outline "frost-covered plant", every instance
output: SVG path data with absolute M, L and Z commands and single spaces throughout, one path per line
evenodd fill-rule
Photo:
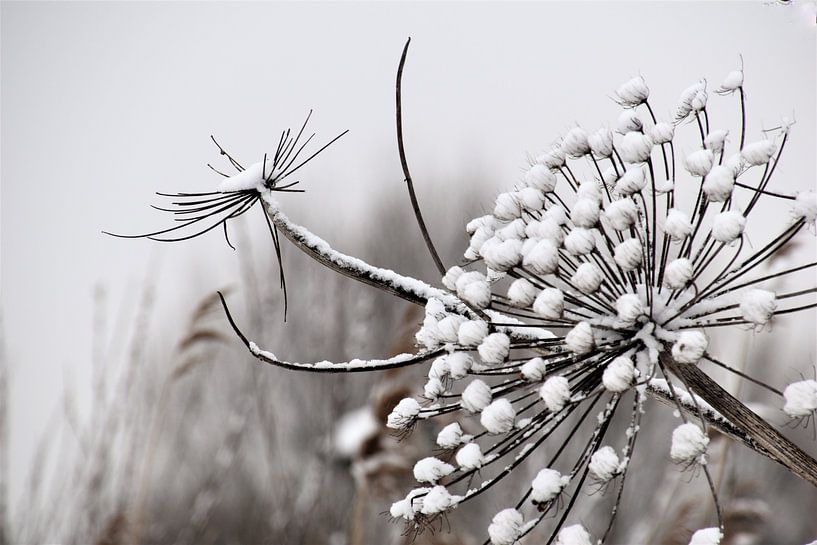
M 817 197 L 812 189 L 789 195 L 773 187 L 773 177 L 793 124 L 787 120 L 755 141 L 748 141 L 742 68 L 729 74 L 715 93 L 737 96 L 741 126 L 726 131 L 710 110 L 706 79 L 682 91 L 672 120 L 659 120 L 651 109 L 649 88 L 643 76 L 626 81 L 614 94 L 623 111 L 613 129 L 604 126 L 594 132 L 575 126 L 530 164 L 522 181 L 495 199 L 492 213 L 472 220 L 465 228 L 471 239 L 462 264 L 444 269 L 423 223 L 403 151 L 400 124 L 400 81 L 405 49 L 397 84 L 398 140 L 404 172 L 421 230 L 441 275 L 442 288 L 374 266 L 339 252 L 284 214 L 261 168 L 245 169 L 221 183 L 219 200 L 243 190 L 262 200 L 273 228 L 326 267 L 425 307 L 425 319 L 416 334 L 417 352 L 385 359 L 306 363 L 285 361 L 245 337 L 224 304 L 230 323 L 255 358 L 280 367 L 317 372 L 365 372 L 430 363 L 427 382 L 417 388 L 418 396 L 397 402 L 386 424 L 397 433 L 407 433 L 419 422 L 440 417 L 449 422 L 436 439 L 444 454 L 422 457 L 413 469 L 419 485 L 391 506 L 390 514 L 416 532 L 457 507 L 489 491 L 528 459 L 542 466 L 526 490 L 520 490 L 518 502 L 499 511 L 485 529 L 490 544 L 513 545 L 548 518 L 553 518 L 550 540 L 567 545 L 604 541 L 611 531 L 645 413 L 647 394 L 674 403 L 683 422 L 671 434 L 671 448 L 655 454 L 703 471 L 710 485 L 719 525 L 696 532 L 693 543 L 717 543 L 724 530 L 714 482 L 707 468 L 708 427 L 714 426 L 817 486 L 817 463 L 724 389 L 699 367 L 704 361 L 760 385 L 781 398 L 781 408 L 793 419 L 811 419 L 817 406 L 817 384 L 808 379 L 781 390 L 745 374 L 710 351 L 710 333 L 725 326 L 763 330 L 779 315 L 813 308 L 814 285 L 777 294 L 772 281 L 815 266 L 814 262 L 776 269 L 770 259 L 794 237 L 816 223 Z M 589 477 L 604 489 L 613 484 L 616 498 L 607 526 L 594 537 L 582 526 L 568 521 Z M 761 221 L 761 204 L 790 201 L 791 216 L 778 219 L 776 230 L 752 231 L 767 238 L 746 244 L 748 221 Z M 626 422 L 626 434 L 612 438 L 615 420 Z M 556 437 L 561 442 L 550 445 L 546 459 L 543 446 Z M 681 131 L 690 133 L 690 144 L 682 144 Z M 577 433 L 593 421 L 591 434 Z

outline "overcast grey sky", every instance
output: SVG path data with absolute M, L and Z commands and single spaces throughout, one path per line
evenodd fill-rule
M 393 84 L 398 57 L 407 35 L 413 39 L 404 82 L 406 141 L 421 200 L 442 200 L 447 188 L 423 186 L 423 180 L 461 179 L 461 173 L 476 172 L 499 188 L 516 182 L 527 153 L 537 152 L 576 121 L 592 128 L 618 115 L 610 96 L 619 83 L 641 72 L 648 80 L 658 115 L 667 118 L 681 90 L 703 76 L 716 83 L 745 58 L 751 138 L 794 111 L 798 122 L 779 173 L 795 190 L 815 186 L 815 25 L 807 3 L 784 6 L 774 2 L 439 4 L 367 3 L 2 3 L 2 313 L 12 377 L 12 505 L 18 497 L 33 449 L 66 385 L 75 389 L 85 411 L 89 404 L 93 286 L 103 284 L 109 291 L 107 315 L 115 317 L 121 304 L 132 305 L 150 263 L 161 262 L 159 305 L 172 306 L 195 279 L 205 292 L 225 284 L 235 272 L 236 257 L 217 234 L 179 246 L 157 248 L 158 243 L 112 239 L 99 234 L 102 229 L 132 232 L 158 227 L 167 219 L 149 210 L 153 191 L 210 190 L 219 179 L 203 165 L 219 159 L 207 137 L 213 132 L 240 157 L 253 162 L 272 147 L 277 131 L 300 122 L 310 107 L 316 109 L 313 126 L 325 140 L 348 127 L 350 133 L 302 172 L 310 196 L 285 203 L 299 221 L 341 233 L 352 229 L 372 190 L 403 192 L 393 128 Z

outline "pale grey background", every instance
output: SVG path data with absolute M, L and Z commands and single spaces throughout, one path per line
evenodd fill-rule
M 11 368 L 11 505 L 19 497 L 33 450 L 49 419 L 60 413 L 63 390 L 74 390 L 81 416 L 90 410 L 93 288 L 100 284 L 107 288 L 106 315 L 112 321 L 123 308 L 131 308 L 147 271 L 158 264 L 158 307 L 166 313 L 233 279 L 237 259 L 218 234 L 169 248 L 147 241 L 124 241 L 100 235 L 102 229 L 132 232 L 160 227 L 167 218 L 149 210 L 155 190 L 208 190 L 218 179 L 203 164 L 219 160 L 207 136 L 212 133 L 249 163 L 271 148 L 278 130 L 299 123 L 309 108 L 316 108 L 313 126 L 325 140 L 347 127 L 352 132 L 302 173 L 310 193 L 286 198 L 286 206 L 298 220 L 321 227 L 329 240 L 354 231 L 371 193 L 403 192 L 393 127 L 393 85 L 397 59 L 406 36 L 413 38 L 405 79 L 405 135 L 421 201 L 444 203 L 446 188 L 426 186 L 422 180 L 454 178 L 471 172 L 502 187 L 517 181 L 527 153 L 535 153 L 576 121 L 593 129 L 601 120 L 613 121 L 618 109 L 608 97 L 620 82 L 640 72 L 648 78 L 659 116 L 668 117 L 680 90 L 704 75 L 715 83 L 745 57 L 751 139 L 793 111 L 798 121 L 779 175 L 800 189 L 815 186 L 815 29 L 812 4 L 744 3 L 401 4 L 239 3 L 2 3 L 2 313 L 7 355 Z

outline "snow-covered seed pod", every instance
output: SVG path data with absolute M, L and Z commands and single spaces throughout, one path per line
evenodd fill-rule
M 465 389 L 461 395 L 461 404 L 464 409 L 472 413 L 477 413 L 481 411 L 491 403 L 492 397 L 491 388 L 484 382 L 478 379 L 474 379 Z
M 567 221 L 567 213 L 562 207 L 558 206 L 554 206 L 545 211 L 545 217 L 558 225 L 564 225 Z
M 616 245 L 614 252 L 614 259 L 618 266 L 624 271 L 632 271 L 638 268 L 641 264 L 643 253 L 643 248 L 639 239 L 635 238 L 630 238 Z
M 571 397 L 570 385 L 567 378 L 560 376 L 555 376 L 547 379 L 541 387 L 539 391 L 540 396 L 544 402 L 549 411 L 555 413 L 561 411 L 566 405 Z
M 695 364 L 702 358 L 705 353 L 708 346 L 708 340 L 705 334 L 699 331 L 682 331 L 679 335 L 675 343 L 673 344 L 671 352 L 674 360 L 679 363 L 686 364 Z
M 558 249 L 554 243 L 549 240 L 545 239 L 537 242 L 524 256 L 522 260 L 522 266 L 526 269 L 538 275 L 545 275 L 553 273 L 557 270 L 559 258 Z
M 648 160 L 651 155 L 653 144 L 652 140 L 647 136 L 639 132 L 628 132 L 622 139 L 619 149 L 619 153 L 623 161 L 627 163 L 642 163 Z
M 544 193 L 540 190 L 532 187 L 525 187 L 514 193 L 516 198 L 524 210 L 531 212 L 535 212 L 540 210 L 544 207 L 545 201 Z
M 706 176 L 704 179 L 703 190 L 710 202 L 724 202 L 731 197 L 735 181 L 735 177 L 731 168 L 723 165 L 715 165 Z
M 486 229 L 492 233 L 497 223 L 497 219 L 491 214 L 487 214 L 470 220 L 466 225 L 466 231 L 469 235 L 473 235 L 478 229 L 482 228 Z
M 531 500 L 534 504 L 543 504 L 551 501 L 555 499 L 569 483 L 570 479 L 569 476 L 562 476 L 557 470 L 546 468 L 539 471 L 531 483 L 531 492 L 530 496 Z
M 628 326 L 634 325 L 638 318 L 645 313 L 645 308 L 637 294 L 622 294 L 616 301 L 615 306 L 619 320 L 624 324 Z
M 603 184 L 609 188 L 614 187 L 619 177 L 619 174 L 615 168 L 611 166 L 606 169 L 602 172 L 602 180 Z
M 740 309 L 743 317 L 748 321 L 761 326 L 766 324 L 772 317 L 777 307 L 777 302 L 775 293 L 771 291 L 760 289 L 752 289 L 744 293 L 740 305 Z
M 792 214 L 797 220 L 801 219 L 810 225 L 814 226 L 817 219 L 817 193 L 812 190 L 797 192 L 794 206 L 792 210 Z
M 647 101 L 649 94 L 649 89 L 643 76 L 637 76 L 620 85 L 616 91 L 617 102 L 622 106 L 628 108 L 633 108 Z
M 718 527 L 711 527 L 709 528 L 699 529 L 694 532 L 691 537 L 688 545 L 720 545 L 723 535 L 723 534 Z
M 437 323 L 437 329 L 440 341 L 444 343 L 456 343 L 458 340 L 458 333 L 460 326 L 468 319 L 459 315 L 453 314 L 445 317 Z
M 591 457 L 588 467 L 589 472 L 599 481 L 606 482 L 612 479 L 620 473 L 621 465 L 618 455 L 615 450 L 610 446 L 605 446 L 598 449 Z
M 753 143 L 746 144 L 741 151 L 741 155 L 743 159 L 748 166 L 755 166 L 764 165 L 768 163 L 776 151 L 777 147 L 773 140 L 761 140 Z
M 473 360 L 467 352 L 453 352 L 447 356 L 447 362 L 449 370 L 449 377 L 454 380 L 459 380 L 466 377 L 473 364 Z
M 674 136 L 674 125 L 666 122 L 659 122 L 649 129 L 648 133 L 655 145 L 659 145 L 671 142 Z
M 508 289 L 507 295 L 511 305 L 520 308 L 528 307 L 532 304 L 536 297 L 538 290 L 530 281 L 524 278 L 520 278 L 512 282 Z
M 605 209 L 605 216 L 609 222 L 611 227 L 618 231 L 623 231 L 629 229 L 638 220 L 638 209 L 636 204 L 631 198 L 624 198 L 610 202 Z
M 712 237 L 719 242 L 728 243 L 733 241 L 741 236 L 745 228 L 746 220 L 742 213 L 736 210 L 731 210 L 722 212 L 715 216 L 712 226 Z
M 742 69 L 729 72 L 719 87 L 715 92 L 719 94 L 730 94 L 743 86 L 744 77 L 743 70 Z
M 609 391 L 615 393 L 620 393 L 628 390 L 631 386 L 635 377 L 635 368 L 631 359 L 625 356 L 618 356 L 611 361 L 604 370 L 602 377 L 602 385 Z
M 647 182 L 645 172 L 645 168 L 643 164 L 629 166 L 619 179 L 615 187 L 615 193 L 626 197 L 631 195 L 640 191 L 645 187 Z
M 455 455 L 455 460 L 459 467 L 464 470 L 470 470 L 479 469 L 484 464 L 484 456 L 479 445 L 473 441 L 464 445 Z
M 711 149 L 703 149 L 694 152 L 686 156 L 684 160 L 684 165 L 687 171 L 693 176 L 702 177 L 709 173 L 714 164 L 714 155 Z
M 536 357 L 529 360 L 522 365 L 520 369 L 521 374 L 528 382 L 538 382 L 542 380 L 546 373 L 546 363 L 542 357 Z
M 697 424 L 689 423 L 679 425 L 673 432 L 671 448 L 670 454 L 672 459 L 681 463 L 689 463 L 701 461 L 701 457 L 705 454 L 709 441 L 709 439 Z
M 596 239 L 592 230 L 580 227 L 576 227 L 569 232 L 565 238 L 563 243 L 566 250 L 573 255 L 585 255 L 593 251 L 596 246 Z
M 437 435 L 436 442 L 438 446 L 444 449 L 452 449 L 458 447 L 464 440 L 464 433 L 459 423 L 454 422 L 444 427 Z
M 501 221 L 510 221 L 521 216 L 521 206 L 516 196 L 512 193 L 502 193 L 496 197 L 494 211 L 494 216 Z
M 574 524 L 574 525 L 563 527 L 558 534 L 554 545 L 592 545 L 592 537 L 581 524 Z
M 424 386 L 424 390 L 423 397 L 431 401 L 435 401 L 442 395 L 446 392 L 446 388 L 442 381 L 436 378 L 433 378 L 428 380 Z
M 676 121 L 682 121 L 694 111 L 697 111 L 694 106 L 699 106 L 701 99 L 697 96 L 701 93 L 705 93 L 706 81 L 702 79 L 685 89 L 680 95 L 676 111 Z M 705 107 L 705 97 L 703 100 Z
M 613 133 L 609 128 L 603 127 L 592 134 L 588 136 L 588 143 L 593 154 L 594 155 L 599 158 L 606 158 L 611 156 L 613 152 Z
M 599 266 L 591 262 L 586 262 L 580 264 L 571 278 L 571 283 L 580 291 L 586 294 L 590 294 L 597 291 L 604 279 L 604 275 Z
M 569 157 L 576 158 L 582 157 L 590 152 L 590 148 L 586 131 L 579 127 L 574 127 L 564 136 L 562 143 L 562 148 Z
M 458 502 L 461 498 L 456 496 L 452 496 L 444 486 L 439 485 L 432 488 L 422 499 L 422 504 L 421 513 L 425 515 L 430 516 L 447 511 Z
M 387 418 L 387 427 L 393 429 L 404 429 L 412 425 L 420 411 L 421 408 L 418 402 L 412 398 L 404 398 L 395 406 Z
M 519 239 L 520 240 L 525 238 L 525 230 L 526 226 L 525 221 L 519 218 L 507 224 L 502 228 L 495 230 L 495 236 L 498 240 L 503 241 L 515 239 Z
M 715 153 L 720 153 L 723 151 L 726 139 L 729 133 L 729 130 L 720 129 L 713 130 L 708 133 L 704 140 L 704 145 L 706 148 L 711 150 Z
M 428 376 L 429 379 L 436 379 L 443 380 L 449 375 L 450 369 L 448 361 L 448 355 L 444 355 L 435 359 L 429 369 Z
M 571 220 L 577 227 L 590 228 L 595 226 L 598 222 L 600 214 L 600 204 L 597 200 L 589 198 L 579 198 L 574 204 L 571 211 Z
M 390 515 L 396 519 L 402 518 L 406 520 L 414 520 L 416 513 L 420 511 L 422 507 L 422 499 L 416 497 L 422 494 L 426 494 L 430 489 L 426 487 L 421 487 L 413 490 L 403 499 L 393 503 L 390 509 Z
M 485 308 L 490 304 L 491 298 L 491 291 L 487 280 L 484 275 L 476 271 L 471 271 L 461 275 L 457 280 L 455 285 L 458 297 L 478 308 Z
M 686 258 L 677 258 L 667 264 L 664 274 L 664 283 L 669 287 L 673 289 L 681 289 L 685 287 L 693 276 L 693 267 L 691 261 Z
M 625 135 L 630 132 L 638 131 L 642 131 L 643 127 L 643 124 L 640 118 L 633 109 L 628 109 L 621 112 L 616 123 L 616 131 L 621 134 Z
M 578 200 L 587 199 L 594 200 L 601 204 L 603 198 L 602 191 L 600 184 L 594 180 L 589 180 L 581 183 L 577 189 L 576 193 Z
M 500 398 L 495 400 L 481 411 L 480 424 L 491 434 L 499 434 L 506 433 L 512 429 L 515 421 L 516 413 L 510 402 L 504 398 Z
M 544 239 L 549 240 L 557 246 L 561 244 L 564 238 L 564 234 L 559 223 L 550 218 L 546 217 L 539 220 L 532 220 L 525 226 L 525 234 L 532 239 Z
M 533 304 L 533 309 L 535 313 L 544 318 L 549 319 L 561 319 L 564 307 L 564 296 L 561 290 L 554 288 L 545 288 L 536 297 Z
M 525 524 L 523 516 L 515 509 L 509 508 L 501 511 L 494 516 L 488 530 L 489 537 L 492 545 L 514 545 L 521 535 Z
M 566 154 L 559 144 L 555 145 L 548 151 L 536 158 L 537 163 L 540 163 L 550 169 L 558 169 L 565 165 Z
M 686 213 L 678 209 L 669 209 L 663 227 L 664 232 L 675 242 L 683 241 L 686 237 L 690 235 L 693 229 L 690 219 Z
M 510 339 L 505 333 L 492 333 L 485 337 L 478 347 L 478 352 L 483 362 L 487 364 L 499 364 L 504 362 L 508 355 L 510 350 Z
M 487 323 L 481 320 L 469 320 L 462 323 L 458 330 L 458 340 L 459 344 L 465 347 L 474 347 L 481 343 L 484 337 L 488 335 L 488 327 Z
M 519 264 L 522 258 L 522 241 L 518 239 L 510 239 L 501 241 L 495 236 L 484 243 L 480 251 L 487 266 L 496 271 L 506 272 L 513 267 Z
M 453 291 L 456 290 L 456 282 L 459 277 L 465 272 L 461 267 L 457 266 L 453 266 L 448 269 L 442 279 L 443 285 L 448 289 Z
M 591 325 L 587 322 L 582 321 L 575 326 L 565 335 L 565 345 L 570 351 L 578 355 L 582 355 L 591 351 L 594 345 L 594 339 Z
M 484 243 L 493 237 L 493 230 L 484 227 L 480 227 L 470 236 L 469 247 L 464 254 L 465 259 L 474 260 L 479 257 L 479 253 Z
M 783 392 L 785 403 L 783 410 L 790 418 L 796 418 L 807 417 L 817 410 L 817 381 L 813 380 L 802 380 L 788 385 Z
M 452 473 L 455 469 L 452 465 L 446 463 L 434 457 L 426 457 L 416 462 L 413 469 L 414 478 L 419 482 L 424 483 L 435 483 L 440 479 Z
M 534 188 L 544 193 L 548 193 L 554 191 L 557 181 L 557 176 L 546 166 L 542 164 L 535 164 L 526 172 L 524 180 L 528 187 Z

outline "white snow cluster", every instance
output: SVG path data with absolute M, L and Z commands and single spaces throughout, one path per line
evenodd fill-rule
M 585 528 L 580 524 L 575 524 L 573 525 L 564 527 L 560 530 L 556 540 L 556 545 L 592 545 L 592 538 Z
M 464 470 L 469 470 L 481 468 L 484 462 L 484 457 L 480 447 L 476 442 L 471 442 L 464 445 L 456 454 L 455 459 L 459 467 Z
M 586 262 L 579 265 L 571 278 L 571 281 L 575 287 L 585 294 L 590 294 L 596 292 L 601 285 L 604 279 L 604 275 L 599 266 L 591 262 Z
M 790 384 L 785 388 L 784 393 L 785 404 L 783 409 L 786 414 L 793 418 L 806 417 L 813 413 L 817 408 L 817 381 L 813 380 L 804 380 Z
M 490 287 L 485 275 L 477 271 L 469 271 L 460 275 L 456 282 L 456 290 L 458 297 L 478 308 L 484 308 L 489 305 L 491 297 L 491 292 Z
M 493 518 L 488 530 L 490 540 L 492 545 L 512 545 L 518 540 L 521 535 L 524 524 L 524 518 L 520 512 L 512 508 L 508 508 L 497 513 Z
M 664 223 L 664 231 L 673 241 L 678 242 L 683 240 L 691 234 L 693 228 L 688 215 L 684 212 L 678 209 L 670 209 L 667 213 Z
M 486 383 L 479 379 L 472 380 L 461 394 L 461 404 L 464 409 L 472 413 L 476 413 L 481 411 L 491 403 L 492 395 L 491 389 Z
M 646 162 L 651 156 L 653 143 L 649 136 L 642 133 L 633 131 L 624 135 L 619 145 L 618 150 L 622 160 L 627 163 L 633 164 Z
M 767 290 L 759 289 L 752 289 L 744 293 L 740 305 L 740 309 L 743 316 L 746 320 L 758 325 L 765 325 L 772 317 L 777 307 L 777 302 L 775 293 Z
M 461 500 L 461 496 L 452 496 L 444 486 L 439 485 L 431 488 L 428 492 L 422 499 L 422 506 L 420 512 L 425 515 L 432 515 L 446 511 L 453 507 Z
M 422 510 L 423 499 L 417 497 L 428 492 L 430 489 L 426 487 L 420 487 L 410 491 L 405 498 L 392 504 L 390 509 L 390 513 L 393 518 L 402 518 L 406 520 L 413 520 L 416 514 Z
M 685 364 L 693 364 L 698 362 L 703 356 L 708 346 L 708 340 L 705 334 L 699 331 L 683 331 L 679 334 L 678 338 L 672 347 L 672 355 L 675 361 Z
M 742 235 L 746 224 L 746 219 L 741 212 L 735 210 L 731 210 L 719 213 L 714 219 L 712 226 L 712 235 L 714 239 L 720 242 L 727 243 L 732 242 Z
M 592 230 L 580 227 L 575 227 L 567 234 L 564 240 L 564 246 L 567 251 L 574 255 L 584 255 L 588 254 L 594 250 L 596 246 L 596 239 Z
M 636 238 L 629 238 L 620 243 L 615 247 L 614 254 L 614 260 L 623 271 L 632 271 L 636 269 L 641 265 L 643 252 L 642 244 L 640 240 Z
M 487 323 L 482 320 L 466 320 L 460 326 L 458 332 L 458 341 L 462 346 L 469 347 L 473 347 L 479 345 L 488 334 L 489 329 Z
M 614 200 L 605 207 L 605 216 L 614 230 L 623 231 L 634 225 L 638 218 L 638 209 L 633 199 L 625 199 Z
M 600 481 L 606 482 L 612 479 L 621 472 L 622 466 L 617 453 L 611 446 L 604 446 L 594 452 L 588 465 L 589 472 Z
M 632 326 L 641 315 L 645 314 L 646 310 L 644 305 L 638 295 L 630 293 L 624 293 L 616 301 L 615 306 L 619 320 L 625 325 Z
M 802 219 L 808 224 L 815 226 L 815 222 L 817 219 L 817 193 L 812 190 L 798 192 L 795 199 L 795 203 L 792 212 L 796 219 Z
M 686 423 L 680 425 L 674 429 L 672 436 L 672 441 L 670 453 L 672 459 L 681 463 L 689 463 L 702 461 L 709 443 L 709 439 L 698 425 L 691 423 Z
M 436 441 L 437 445 L 445 449 L 452 449 L 471 439 L 471 435 L 465 435 L 459 423 L 455 422 L 446 426 L 438 433 Z
M 565 337 L 565 344 L 568 349 L 575 354 L 582 355 L 591 351 L 594 345 L 594 338 L 591 325 L 587 321 L 582 321 L 572 328 Z
M 499 364 L 505 361 L 510 351 L 510 339 L 506 334 L 497 332 L 487 335 L 478 346 L 478 352 L 483 362 L 487 364 Z
M 741 155 L 743 159 L 748 166 L 758 166 L 767 164 L 775 153 L 777 149 L 776 144 L 771 140 L 762 140 L 752 143 L 746 144 L 741 151 Z
M 542 380 L 546 373 L 546 363 L 544 359 L 540 357 L 536 357 L 529 360 L 522 365 L 520 369 L 520 372 L 524 378 L 530 382 L 538 382 Z
M 611 361 L 604 370 L 602 378 L 602 383 L 607 390 L 616 393 L 620 393 L 629 389 L 633 382 L 635 375 L 635 368 L 631 359 L 625 356 L 618 356 Z
M 735 181 L 735 174 L 729 167 L 722 165 L 715 165 L 709 172 L 704 179 L 703 190 L 708 199 L 713 202 L 723 202 L 727 200 L 731 197 Z
M 491 434 L 500 434 L 505 433 L 513 429 L 516 413 L 510 401 L 504 398 L 499 398 L 492 402 L 482 410 L 480 418 L 481 425 Z
M 404 429 L 412 424 L 419 413 L 421 408 L 418 402 L 412 398 L 404 398 L 397 404 L 387 418 L 387 427 L 394 429 Z
M 539 471 L 531 483 L 531 500 L 535 503 L 543 504 L 551 501 L 557 497 L 568 485 L 570 481 L 570 477 L 566 475 L 562 476 L 557 470 L 546 468 Z
M 666 265 L 664 273 L 664 281 L 667 286 L 674 289 L 680 289 L 685 287 L 692 277 L 694 272 L 692 262 L 687 258 L 680 257 L 671 261 Z
M 539 293 L 533 304 L 533 310 L 540 316 L 547 319 L 558 319 L 562 317 L 564 306 L 564 297 L 562 291 L 556 288 L 546 288 Z
M 714 164 L 714 155 L 711 149 L 703 149 L 694 152 L 685 157 L 684 164 L 685 168 L 692 176 L 701 177 L 705 177 L 710 171 Z
M 711 527 L 709 528 L 699 529 L 692 534 L 689 545 L 719 545 L 723 536 L 719 528 L 717 527 Z
M 643 76 L 637 76 L 620 85 L 616 91 L 616 96 L 620 105 L 627 108 L 633 108 L 647 101 L 649 94 L 649 89 Z
M 428 483 L 435 483 L 440 479 L 452 473 L 455 469 L 452 465 L 446 463 L 434 457 L 426 457 L 416 462 L 413 469 L 414 478 L 419 482 Z
M 538 289 L 528 280 L 524 278 L 520 278 L 511 283 L 508 289 L 507 295 L 509 300 L 512 305 L 521 308 L 529 307 L 535 299 L 538 292 Z
M 567 378 L 560 376 L 555 376 L 547 379 L 541 387 L 539 391 L 540 396 L 549 410 L 554 413 L 562 410 L 570 399 L 571 395 L 570 386 Z

